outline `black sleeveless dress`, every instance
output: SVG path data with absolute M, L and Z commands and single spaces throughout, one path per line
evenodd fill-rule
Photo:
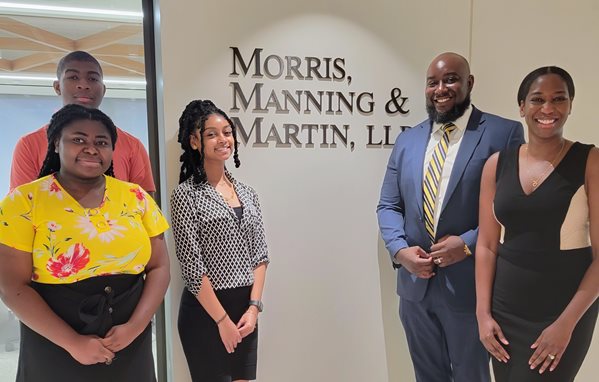
M 598 300 L 594 303 L 580 320 L 557 368 L 551 372 L 547 369 L 541 376 L 537 369 L 531 371 L 528 362 L 534 351 L 530 347 L 545 328 L 555 321 L 571 300 L 592 260 L 592 250 L 590 245 L 588 204 L 584 186 L 586 164 L 589 152 L 593 146 L 575 142 L 552 173 L 529 195 L 524 194 L 519 177 L 519 149 L 514 149 L 500 153 L 498 161 L 494 210 L 497 220 L 502 226 L 502 241 L 499 247 L 493 293 L 492 312 L 510 344 L 506 347 L 511 359 L 505 364 L 492 359 L 496 382 L 522 382 L 547 381 L 564 382 L 573 381 L 582 363 L 590 345 L 598 313 Z

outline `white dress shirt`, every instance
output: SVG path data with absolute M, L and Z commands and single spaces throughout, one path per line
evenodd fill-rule
M 442 203 L 444 199 L 450 177 L 462 140 L 468 122 L 472 112 L 471 104 L 466 110 L 463 115 L 453 122 L 457 128 L 450 133 L 448 150 L 442 172 L 438 192 L 435 203 L 434 219 L 435 231 L 438 223 L 441 211 Z M 442 128 L 444 124 L 437 123 L 433 123 L 431 133 L 425 154 L 423 170 L 423 174 L 425 174 L 434 151 L 436 147 L 443 137 L 443 133 Z

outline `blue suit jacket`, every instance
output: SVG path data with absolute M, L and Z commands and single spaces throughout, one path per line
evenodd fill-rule
M 473 252 L 475 248 L 478 231 L 478 214 L 480 183 L 483 166 L 490 155 L 508 147 L 513 147 L 524 142 L 522 123 L 485 113 L 473 107 L 451 174 L 443 203 L 436 234 L 436 240 L 447 235 L 459 235 Z M 383 239 L 392 258 L 403 247 L 419 246 L 428 252 L 430 248 L 430 242 L 424 225 L 422 193 L 424 158 L 431 131 L 431 120 L 426 120 L 420 124 L 401 133 L 397 139 L 389 160 L 377 209 L 378 222 Z M 469 256 L 465 260 L 447 267 L 439 268 L 434 277 L 441 278 L 446 301 L 457 310 L 472 310 L 475 306 L 474 256 Z M 429 280 L 418 278 L 400 266 L 397 277 L 397 292 L 400 297 L 412 301 L 421 301 L 425 294 Z

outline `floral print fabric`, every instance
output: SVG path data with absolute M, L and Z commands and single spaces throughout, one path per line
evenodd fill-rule
M 168 224 L 154 201 L 140 186 L 106 176 L 106 188 L 102 204 L 96 208 L 84 208 L 62 188 L 53 174 L 14 189 L 0 204 L 0 243 L 31 254 L 33 261 L 32 281 L 55 284 L 71 283 L 95 276 L 113 274 L 140 274 L 151 257 L 150 237 L 156 236 L 168 229 Z

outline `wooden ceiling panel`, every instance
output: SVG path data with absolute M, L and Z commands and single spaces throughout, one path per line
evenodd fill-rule
M 142 45 L 122 44 L 112 44 L 96 49 L 90 50 L 90 53 L 105 56 L 116 56 L 139 57 L 144 58 L 144 50 Z
M 7 37 L 0 37 L 0 49 L 7 50 L 23 50 L 35 52 L 62 52 L 62 50 L 56 48 L 23 38 Z
M 0 70 L 5 71 L 11 71 L 12 69 L 12 65 L 11 61 L 4 59 L 0 59 Z
M 24 71 L 34 67 L 59 60 L 65 53 L 35 53 L 12 61 L 12 71 Z
M 87 51 L 94 55 L 102 64 L 105 76 L 118 77 L 143 77 L 145 73 L 143 41 L 143 31 L 141 23 L 89 22 L 79 20 L 76 28 L 66 28 L 65 25 L 73 25 L 74 21 L 69 19 L 35 17 L 19 18 L 0 16 L 0 49 L 6 52 L 4 59 L 0 59 L 0 71 L 18 73 L 44 73 L 54 78 L 57 61 L 70 51 L 77 50 Z M 81 37 L 83 32 L 85 37 Z
M 102 31 L 76 41 L 75 44 L 77 50 L 83 50 L 88 51 L 106 46 L 135 35 L 141 34 L 143 32 L 140 25 L 119 25 L 119 26 Z
M 107 65 L 103 65 L 103 72 L 104 76 L 113 77 L 127 77 L 131 78 L 138 77 L 142 77 L 143 75 L 141 76 L 137 73 L 130 70 L 121 69 L 121 68 L 113 66 Z
M 128 70 L 136 74 L 140 75 L 144 75 L 145 71 L 144 63 L 137 62 L 128 58 L 111 56 L 101 56 L 97 55 L 96 58 L 101 61 L 109 65 L 117 67 L 123 69 Z
M 0 16 L 0 29 L 29 40 L 45 45 L 57 48 L 66 51 L 74 50 L 74 45 L 73 40 L 40 28 L 21 22 L 9 17 L 4 17 Z
M 57 65 L 54 63 L 45 63 L 47 64 L 43 64 L 36 66 L 27 69 L 27 72 L 34 73 L 40 73 L 47 74 L 53 78 L 55 78 Z

